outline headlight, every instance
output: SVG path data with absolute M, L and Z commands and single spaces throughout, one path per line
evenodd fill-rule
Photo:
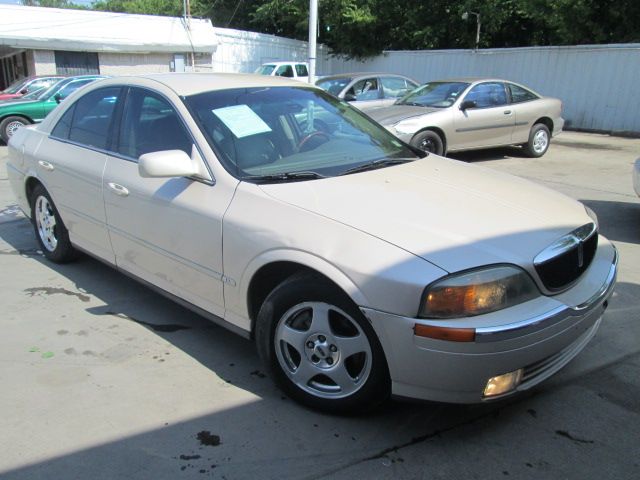
M 415 133 L 418 129 L 417 125 L 410 123 L 406 123 L 400 122 L 393 126 L 393 127 L 398 134 L 404 135 L 411 134 Z
M 419 316 L 423 318 L 434 318 L 445 319 L 475 316 L 488 313 L 509 307 L 535 298 L 540 295 L 539 291 L 530 276 L 523 270 L 514 266 L 494 266 L 451 275 L 430 285 L 425 291 L 420 308 Z

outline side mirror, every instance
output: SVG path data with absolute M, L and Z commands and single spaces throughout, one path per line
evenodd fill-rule
M 60 93 L 56 93 L 54 96 L 54 100 L 59 104 L 64 98 Z
M 460 110 L 464 111 L 465 110 L 473 108 L 476 108 L 477 105 L 475 101 L 470 100 L 466 100 L 462 102 L 460 106 Z
M 344 95 L 344 100 L 348 102 L 355 101 L 357 100 L 357 98 L 355 94 L 349 92 Z
M 24 88 L 19 91 L 19 92 L 22 96 L 23 95 L 28 93 L 28 88 Z
M 138 169 L 141 177 L 148 178 L 188 177 L 199 174 L 199 170 L 195 162 L 183 150 L 168 150 L 164 151 L 160 151 L 144 154 L 139 157 Z

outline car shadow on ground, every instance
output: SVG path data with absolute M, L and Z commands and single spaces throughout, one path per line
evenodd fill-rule
M 270 401 L 281 402 L 286 399 L 267 377 L 267 373 L 260 362 L 253 342 L 226 329 L 183 307 L 110 266 L 82 253 L 76 261 L 65 264 L 55 264 L 46 259 L 38 249 L 31 223 L 23 217 L 0 224 L 0 238 L 12 247 L 13 251 L 0 251 L 0 255 L 20 255 L 27 259 L 38 262 L 68 279 L 75 285 L 77 292 L 63 292 L 72 296 L 91 295 L 104 305 L 88 307 L 84 310 L 106 324 L 121 320 L 133 322 L 144 327 L 189 355 L 228 383 Z M 391 402 L 384 411 L 388 414 L 393 411 L 420 410 L 425 403 Z M 28 294 L 46 295 L 57 292 L 47 292 L 48 285 L 30 287 Z M 430 407 L 438 404 L 427 402 Z
M 403 451 L 417 445 L 427 454 L 434 455 L 446 444 L 448 457 L 461 459 L 473 443 L 468 440 L 479 436 L 495 444 L 513 423 L 526 426 L 536 432 L 541 428 L 535 422 L 539 412 L 557 410 L 552 400 L 564 390 L 541 386 L 526 394 L 497 403 L 463 406 L 421 402 L 391 402 L 377 412 L 357 417 L 334 417 L 304 408 L 287 399 L 271 382 L 259 361 L 252 343 L 183 308 L 108 266 L 84 255 L 75 263 L 60 265 L 49 262 L 38 252 L 31 224 L 16 212 L 14 218 L 0 223 L 0 236 L 13 250 L 2 250 L 1 255 L 21 255 L 25 261 L 38 262 L 73 283 L 77 291 L 70 295 L 90 295 L 104 305 L 85 308 L 90 322 L 107 328 L 115 321 L 133 321 L 182 351 L 212 372 L 211 381 L 221 383 L 221 388 L 236 388 L 251 393 L 241 402 L 221 403 L 211 399 L 211 412 L 175 423 L 161 423 L 148 429 L 104 440 L 100 435 L 100 422 L 109 419 L 109 411 L 100 412 L 105 419 L 96 419 L 86 427 L 97 431 L 92 440 L 45 460 L 4 472 L 11 479 L 66 478 L 172 478 L 190 474 L 234 478 L 320 478 L 365 462 L 375 462 L 396 472 L 396 478 L 403 478 Z M 592 448 L 594 452 L 600 446 L 573 442 L 566 426 L 548 425 L 543 436 L 518 446 L 518 450 L 532 456 L 548 441 L 563 441 L 560 447 L 568 459 L 577 449 Z M 496 462 L 483 474 L 488 478 L 501 478 L 506 470 L 501 462 Z M 146 403 L 157 401 L 151 391 L 134 407 L 144 409 Z M 30 289 L 46 294 L 46 280 Z M 531 467 L 519 459 L 518 468 L 525 472 Z M 625 290 L 624 300 L 635 292 Z M 183 368 L 176 375 L 189 375 Z M 171 368 L 159 363 L 154 368 Z M 458 466 L 459 473 L 467 467 Z
M 476 162 L 496 160 L 501 160 L 509 158 L 529 158 L 524 152 L 521 147 L 514 146 L 512 147 L 503 147 L 487 149 L 447 153 L 447 157 L 454 159 L 471 163 Z
M 625 202 L 584 199 L 581 202 L 591 209 L 597 214 L 599 223 L 599 231 L 610 240 L 636 244 L 640 243 L 640 202 Z
M 93 296 L 101 305 L 86 308 L 86 312 L 95 317 L 91 323 L 108 329 L 116 321 L 130 321 L 139 324 L 179 349 L 212 372 L 211 382 L 226 383 L 226 388 L 237 388 L 253 394 L 255 401 L 231 407 L 209 415 L 110 442 L 9 472 L 11 478 L 63 478 L 73 471 L 77 478 L 129 478 L 131 465 L 140 465 L 142 457 L 148 465 L 143 467 L 145 474 L 152 472 L 159 478 L 173 478 L 186 469 L 199 473 L 211 473 L 222 464 L 232 468 L 231 473 L 245 460 L 231 455 L 259 444 L 258 452 L 250 454 L 251 462 L 242 468 L 241 478 L 270 477 L 287 470 L 289 478 L 301 478 L 315 465 L 319 473 L 327 470 L 327 460 L 333 469 L 348 466 L 355 459 L 381 458 L 401 447 L 424 441 L 441 433 L 483 418 L 493 419 L 502 408 L 527 398 L 530 394 L 490 404 L 470 405 L 451 405 L 428 402 L 391 401 L 378 410 L 363 416 L 336 417 L 319 413 L 298 405 L 283 395 L 272 382 L 260 362 L 252 342 L 233 333 L 182 307 L 112 268 L 86 255 L 69 264 L 53 264 L 38 251 L 31 223 L 17 212 L 16 218 L 0 222 L 0 238 L 14 249 L 0 251 L 0 255 L 20 255 L 27 261 L 36 261 L 72 282 L 77 291 L 61 292 L 74 297 Z M 311 436 L 327 437 L 321 455 L 299 450 L 300 439 Z M 264 428 L 287 431 L 291 437 L 271 442 L 264 432 Z M 201 431 L 220 437 L 220 445 L 207 445 L 205 440 L 196 438 Z M 44 281 L 27 290 L 47 296 L 52 286 Z M 89 472 L 110 472 L 101 477 Z M 155 401 L 150 393 L 147 403 Z M 169 368 L 159 362 L 157 368 Z

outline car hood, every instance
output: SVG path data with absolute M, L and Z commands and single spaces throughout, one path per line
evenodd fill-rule
M 276 199 L 334 220 L 389 242 L 450 272 L 496 263 L 513 263 L 532 271 L 533 257 L 567 232 L 592 221 L 581 204 L 557 192 L 516 177 L 433 155 L 421 160 L 371 171 L 325 179 L 290 183 L 260 185 L 263 191 Z
M 442 110 L 443 109 L 435 108 L 406 105 L 392 105 L 390 106 L 366 111 L 368 115 L 379 123 L 385 126 L 393 125 L 403 120 Z

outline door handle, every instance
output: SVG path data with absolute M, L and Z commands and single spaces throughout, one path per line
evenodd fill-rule
M 505 111 L 504 112 L 505 115 L 509 115 L 513 112 L 511 110 L 507 110 Z
M 55 167 L 50 163 L 46 161 L 41 160 L 37 162 L 42 168 L 48 171 L 53 171 Z
M 129 195 L 129 192 L 127 188 L 121 185 L 115 183 L 109 182 L 108 187 L 117 195 L 125 197 Z

